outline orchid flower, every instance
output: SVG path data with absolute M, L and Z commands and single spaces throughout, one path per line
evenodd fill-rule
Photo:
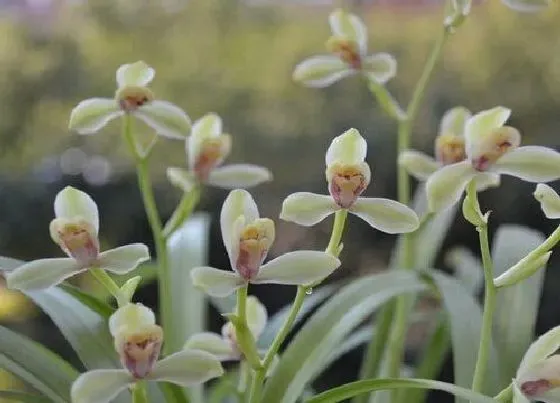
M 435 172 L 441 167 L 463 161 L 467 158 L 465 150 L 465 139 L 464 135 L 466 122 L 472 116 L 469 110 L 463 107 L 456 107 L 447 111 L 444 115 L 441 121 L 438 135 L 435 141 L 435 159 L 421 152 L 413 150 L 407 150 L 400 153 L 398 163 L 407 170 L 408 173 L 420 181 L 425 181 Z M 476 177 L 477 189 L 481 191 L 491 187 L 498 186 L 500 182 L 500 175 L 492 172 L 481 172 Z
M 141 60 L 131 64 L 125 64 L 119 67 L 116 73 L 117 89 L 114 99 L 102 98 L 93 98 L 82 101 L 72 110 L 69 124 L 69 128 L 81 134 L 92 134 L 100 130 L 110 121 L 125 114 L 129 114 L 141 120 L 161 135 L 165 137 L 182 139 L 186 137 L 190 129 L 190 119 L 182 109 L 169 102 L 155 99 L 153 93 L 147 86 L 153 79 L 156 71 Z
M 228 189 L 251 187 L 272 180 L 272 175 L 268 169 L 260 166 L 249 164 L 237 164 L 220 166 L 231 151 L 231 135 L 222 132 L 222 119 L 214 113 L 208 113 L 193 124 L 191 135 L 186 140 L 186 150 L 188 170 L 174 167 L 168 168 L 167 173 L 170 182 L 179 187 L 186 192 L 190 191 L 197 182 Z
M 339 8 L 330 14 L 329 19 L 332 35 L 326 43 L 327 48 L 330 54 L 310 57 L 297 65 L 293 74 L 293 79 L 309 87 L 326 87 L 348 76 L 356 74 L 362 74 L 370 80 L 379 84 L 384 84 L 396 75 L 396 62 L 393 56 L 387 53 L 377 53 L 368 55 L 367 42 L 367 29 L 364 23 L 358 16 L 348 13 Z
M 222 328 L 221 335 L 210 332 L 205 332 L 192 335 L 187 341 L 184 346 L 185 349 L 193 349 L 202 350 L 212 354 L 221 361 L 238 361 L 243 359 L 243 355 L 237 342 L 235 328 L 232 322 L 228 321 Z M 246 301 L 246 315 L 247 325 L 255 341 L 257 341 L 266 325 L 267 319 L 267 312 L 265 307 L 255 296 L 249 296 Z
M 419 220 L 415 212 L 403 204 L 393 200 L 381 198 L 370 198 L 360 197 L 370 183 L 371 175 L 370 167 L 365 161 L 367 150 L 367 143 L 356 129 L 350 129 L 333 140 L 326 154 L 326 177 L 330 195 L 322 195 L 306 192 L 300 192 L 289 195 L 283 202 L 280 218 L 289 221 L 305 226 L 313 226 L 338 210 L 344 209 L 356 215 L 378 230 L 388 233 L 402 233 L 411 232 L 417 229 L 419 225 Z
M 223 374 L 223 370 L 220 363 L 213 355 L 203 351 L 188 349 L 172 354 L 158 361 L 163 339 L 163 331 L 161 327 L 155 324 L 155 315 L 150 309 L 140 304 L 134 304 L 130 303 L 118 309 L 109 319 L 109 328 L 114 340 L 115 349 L 118 353 L 124 369 L 97 369 L 81 374 L 72 386 L 71 393 L 72 403 L 108 403 L 122 391 L 139 381 L 171 382 L 184 387 L 200 384 Z
M 503 107 L 497 107 L 481 112 L 469 118 L 466 123 L 465 130 L 465 146 L 466 160 L 442 167 L 429 177 L 426 186 L 429 208 L 432 212 L 448 208 L 459 200 L 469 182 L 478 176 L 481 172 L 512 175 L 529 182 L 548 182 L 560 178 L 560 153 L 552 149 L 541 146 L 526 146 L 520 147 L 521 136 L 518 130 L 509 126 L 504 126 L 511 113 L 510 109 Z
M 6 274 L 7 286 L 14 289 L 25 290 L 41 289 L 56 285 L 60 283 L 67 278 L 92 268 L 100 268 L 118 274 L 125 274 L 133 270 L 141 263 L 149 259 L 149 250 L 144 244 L 136 243 L 109 250 L 104 252 L 100 252 L 98 235 L 99 227 L 99 219 L 97 205 L 89 195 L 70 186 L 68 186 L 57 194 L 54 203 L 55 218 L 50 222 L 50 233 L 52 238 L 69 257 L 61 258 L 41 259 L 29 262 Z
M 534 342 L 530 345 L 522 359 L 513 382 L 513 403 L 527 403 L 531 400 L 541 401 L 547 403 L 560 403 L 560 354 L 557 353 L 560 346 L 560 326 L 557 326 L 541 336 Z
M 275 223 L 269 218 L 260 218 L 256 203 L 247 191 L 241 189 L 237 189 L 230 192 L 222 207 L 220 219 L 222 238 L 227 251 L 233 272 L 225 271 L 210 267 L 196 267 L 191 272 L 193 284 L 212 296 L 221 297 L 227 296 L 237 289 L 250 283 L 255 284 L 271 284 L 304 285 L 311 284 L 326 277 L 340 265 L 340 261 L 335 257 L 325 252 L 305 250 L 289 252 L 263 264 L 275 237 Z

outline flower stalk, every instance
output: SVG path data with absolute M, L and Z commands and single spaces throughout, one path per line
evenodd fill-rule
M 130 152 L 134 159 L 136 170 L 139 189 L 141 193 L 144 206 L 154 241 L 156 252 L 158 271 L 158 289 L 160 305 L 162 326 L 166 334 L 171 335 L 174 333 L 167 330 L 173 323 L 171 304 L 170 283 L 171 280 L 169 271 L 167 246 L 165 240 L 162 223 L 157 208 L 151 180 L 149 175 L 148 160 L 139 153 L 132 128 L 132 117 L 128 115 L 123 116 L 122 135 L 128 146 Z M 177 345 L 175 340 L 168 340 L 163 349 L 163 355 L 171 353 L 168 346 Z
M 484 272 L 484 290 L 485 288 L 481 335 L 472 386 L 472 390 L 479 393 L 483 387 L 490 353 L 492 334 L 492 323 L 496 302 L 497 289 L 494 285 L 493 278 L 494 269 L 489 246 L 488 233 L 488 228 L 486 220 L 481 220 L 475 228 L 479 234 L 479 240 Z M 471 181 L 467 188 L 467 196 L 471 201 L 473 210 L 478 208 L 477 192 L 474 181 Z
M 397 154 L 409 148 L 412 128 L 413 123 L 418 113 L 427 85 L 442 51 L 450 32 L 448 28 L 444 28 L 437 39 L 427 60 L 420 78 L 417 83 L 406 111 L 406 117 L 398 120 Z M 382 320 L 380 325 L 392 327 L 389 333 L 384 327 L 377 330 L 383 334 L 389 334 L 388 340 L 390 340 L 386 353 L 386 376 L 391 377 L 398 377 L 404 349 L 405 336 L 407 328 L 407 324 L 413 297 L 404 295 L 397 298 L 395 304 L 393 321 Z M 403 166 L 398 165 L 397 170 L 398 201 L 405 204 L 410 203 L 410 176 Z M 411 269 L 413 265 L 414 253 L 414 234 L 403 234 L 403 252 L 400 260 L 397 264 L 397 268 L 404 269 Z M 377 358 L 377 360 L 372 360 L 370 370 L 364 368 L 362 374 L 366 379 L 372 377 L 379 366 L 380 357 L 374 354 L 377 337 L 374 336 L 370 342 L 371 347 L 367 348 L 372 353 L 365 356 Z M 388 316 L 387 311 L 391 308 L 385 307 L 380 314 L 382 318 Z

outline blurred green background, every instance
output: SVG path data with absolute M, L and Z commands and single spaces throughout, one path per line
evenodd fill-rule
M 152 87 L 158 97 L 179 104 L 194 120 L 211 110 L 223 116 L 226 131 L 234 135 L 233 151 L 228 161 L 261 164 L 273 170 L 275 181 L 252 190 L 264 216 L 277 218 L 283 198 L 294 191 L 326 192 L 323 155 L 332 138 L 350 127 L 357 127 L 368 140 L 373 179 L 366 195 L 396 198 L 396 125 L 383 114 L 361 80 L 352 77 L 323 90 L 302 88 L 291 81 L 292 68 L 302 59 L 325 51 L 324 43 L 330 34 L 326 18 L 334 6 L 341 5 L 361 15 L 370 29 L 370 50 L 392 52 L 398 60 L 398 74 L 387 86 L 404 106 L 442 22 L 443 1 L 306 1 L 170 0 L 0 1 L 0 255 L 26 259 L 61 255 L 48 233 L 54 195 L 68 183 L 89 192 L 99 204 L 102 216 L 101 241 L 108 247 L 138 240 L 152 245 L 130 161 L 121 142 L 118 124 L 112 124 L 95 136 L 80 136 L 67 131 L 69 111 L 82 99 L 98 96 L 112 97 L 115 87 L 114 71 L 123 63 L 144 60 L 158 71 Z M 536 143 L 560 149 L 560 6 L 540 14 L 519 14 L 506 8 L 497 0 L 477 1 L 471 16 L 447 44 L 414 127 L 412 145 L 431 154 L 440 116 L 449 108 L 461 104 L 476 112 L 500 104 L 514 109 L 511 124 L 522 130 L 524 143 Z M 533 185 L 504 177 L 502 187 L 481 194 L 483 208 L 492 210 L 492 230 L 502 223 L 521 223 L 549 234 L 556 224 L 545 219 L 532 195 Z M 360 220 L 350 219 L 342 258 L 343 266 L 334 277 L 352 277 L 384 269 L 396 238 L 374 231 Z M 73 358 L 58 333 L 18 295 L 3 289 L 0 295 L 0 316 L 5 322 Z M 186 164 L 182 142 L 160 140 L 154 154 L 152 167 L 161 215 L 168 218 L 181 194 L 165 180 L 165 167 Z M 278 221 L 277 238 L 270 256 L 299 248 L 325 248 L 332 224 L 328 221 L 310 230 Z M 554 254 L 548 269 L 537 332 L 541 333 L 560 322 L 557 299 L 559 259 Z M 444 251 L 459 244 L 475 250 L 476 237 L 472 227 L 459 217 L 453 225 L 439 260 L 443 269 Z M 357 351 L 339 362 L 321 382 L 323 387 L 353 379 L 361 353 Z M 213 223 L 210 264 L 226 268 L 227 261 L 215 219 Z M 217 217 L 226 192 L 208 188 L 199 207 Z M 292 296 L 292 289 L 278 287 L 262 296 L 272 312 Z M 146 304 L 156 305 L 156 286 L 148 284 L 140 293 Z M 450 366 L 445 367 L 444 379 L 449 379 Z

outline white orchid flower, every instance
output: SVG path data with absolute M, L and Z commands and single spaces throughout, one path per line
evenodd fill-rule
M 393 56 L 387 53 L 376 53 L 368 55 L 367 37 L 368 33 L 365 25 L 360 18 L 341 9 L 337 9 L 329 15 L 329 19 L 332 35 L 327 42 L 327 48 L 331 54 L 310 57 L 296 66 L 293 75 L 295 81 L 309 87 L 326 87 L 346 77 L 356 74 L 363 74 L 369 79 L 380 84 L 384 84 L 396 75 L 396 62 Z
M 500 174 L 512 175 L 528 182 L 548 182 L 560 178 L 560 153 L 552 149 L 541 146 L 526 146 L 520 147 L 521 136 L 518 130 L 512 127 L 504 125 L 512 111 L 504 107 L 497 107 L 480 112 L 468 119 L 465 128 L 465 149 L 467 160 L 444 166 L 429 177 L 426 186 L 429 207 L 431 211 L 437 211 L 445 209 L 456 203 L 460 198 L 469 182 L 482 172 Z
M 98 206 L 89 195 L 70 186 L 68 186 L 57 194 L 54 203 L 55 218 L 50 222 L 50 233 L 52 238 L 69 257 L 61 258 L 41 259 L 29 262 L 6 274 L 7 287 L 22 290 L 41 289 L 56 285 L 68 278 L 91 268 L 98 268 L 122 275 L 134 270 L 139 264 L 149 259 L 149 250 L 144 244 L 136 243 L 101 252 L 100 253 L 98 236 L 99 226 Z
M 202 183 L 226 189 L 247 188 L 272 180 L 272 174 L 267 168 L 250 164 L 236 164 L 221 166 L 223 162 L 230 153 L 232 140 L 230 135 L 222 132 L 222 120 L 216 113 L 208 113 L 193 124 L 191 134 L 186 140 L 187 170 L 175 167 L 168 168 L 167 173 L 169 181 L 186 192 L 190 191 L 196 183 Z
M 371 173 L 369 166 L 365 161 L 367 150 L 367 143 L 356 129 L 350 129 L 333 140 L 326 154 L 326 177 L 330 195 L 322 195 L 306 192 L 300 192 L 289 195 L 283 202 L 280 218 L 289 221 L 305 226 L 311 226 L 316 224 L 339 209 L 345 209 L 361 218 L 373 227 L 387 233 L 402 233 L 411 232 L 417 229 L 419 225 L 419 220 L 415 212 L 403 204 L 393 200 L 381 198 L 370 198 L 360 197 L 370 183 Z
M 110 318 L 109 323 L 110 332 L 114 338 L 115 348 L 118 353 L 124 369 L 102 369 L 94 370 L 81 374 L 72 386 L 71 393 L 72 403 L 108 403 L 122 391 L 139 381 L 170 382 L 185 387 L 192 386 L 222 375 L 223 371 L 221 364 L 213 355 L 203 351 L 188 349 L 172 354 L 158 361 L 163 339 L 163 332 L 161 327 L 155 324 L 155 315 L 150 309 L 140 304 L 128 304 L 118 309 Z
M 116 73 L 117 89 L 114 99 L 102 98 L 93 98 L 82 101 L 72 110 L 69 123 L 70 130 L 74 130 L 81 134 L 93 134 L 101 129 L 112 120 L 125 114 L 130 114 L 144 122 L 159 134 L 165 137 L 183 139 L 188 135 L 190 128 L 190 119 L 182 109 L 169 102 L 155 99 L 153 93 L 147 86 L 153 79 L 155 75 L 155 70 L 142 61 L 129 64 L 125 64 L 119 67 Z
M 406 169 L 408 173 L 420 181 L 425 181 L 435 172 L 442 167 L 448 165 L 463 161 L 467 158 L 465 148 L 465 139 L 464 135 L 466 122 L 472 116 L 469 110 L 463 107 L 456 107 L 449 110 L 444 114 L 440 123 L 439 131 L 435 141 L 435 159 L 422 152 L 411 150 L 407 150 L 400 153 L 398 163 Z M 494 187 L 500 185 L 500 178 L 499 174 L 488 172 L 481 172 L 476 177 L 477 189 L 481 191 L 490 187 Z
M 220 218 L 221 229 L 223 241 L 229 256 L 232 272 L 209 267 L 196 267 L 191 272 L 193 284 L 212 296 L 222 297 L 230 294 L 235 290 L 249 283 L 256 284 L 271 284 L 304 285 L 311 284 L 326 277 L 340 265 L 340 261 L 335 257 L 325 252 L 308 250 L 289 252 L 263 264 L 275 237 L 275 225 L 273 221 L 267 218 L 260 218 L 257 206 L 250 194 L 246 190 L 237 189 L 230 192 L 223 205 Z

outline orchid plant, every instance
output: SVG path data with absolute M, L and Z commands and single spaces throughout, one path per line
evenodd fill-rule
M 513 112 L 504 105 L 474 112 L 456 105 L 442 115 L 432 157 L 410 148 L 414 122 L 430 77 L 445 43 L 469 17 L 471 0 L 448 0 L 440 34 L 406 109 L 400 106 L 385 85 L 397 75 L 396 58 L 387 53 L 368 54 L 368 30 L 361 18 L 340 8 L 328 17 L 332 35 L 327 42 L 328 55 L 310 57 L 296 66 L 292 78 L 307 87 L 326 87 L 350 75 L 361 75 L 378 103 L 398 124 L 398 199 L 365 196 L 375 184 L 367 153 L 371 138 L 350 125 L 343 133 L 333 133 L 324 160 L 328 195 L 301 191 L 286 196 L 277 214 L 281 220 L 311 228 L 334 214 L 328 246 L 280 253 L 272 247 L 278 235 L 274 219 L 261 217 L 255 200 L 259 198 L 258 186 L 274 178 L 267 168 L 247 163 L 224 165 L 234 142 L 217 113 L 207 113 L 193 123 L 179 105 L 157 98 L 148 87 L 156 71 L 142 60 L 122 65 L 116 71 L 117 88 L 114 98 L 92 98 L 81 102 L 70 112 L 69 129 L 80 134 L 95 134 L 117 117 L 122 125 L 122 135 L 137 172 L 139 188 L 154 239 L 155 255 L 144 244 L 136 243 L 101 251 L 98 206 L 86 192 L 67 185 L 56 195 L 49 235 L 67 256 L 23 262 L 7 258 L 0 259 L 7 287 L 23 292 L 45 311 L 70 343 L 84 366 L 79 370 L 54 353 L 11 330 L 0 327 L 1 365 L 30 385 L 32 391 L 0 391 L 0 395 L 26 402 L 85 403 L 205 403 L 331 403 L 350 400 L 356 403 L 386 400 L 397 403 L 425 401 L 427 389 L 438 389 L 476 403 L 560 402 L 560 326 L 535 339 L 534 327 L 545 268 L 560 237 L 560 225 L 548 238 L 520 227 L 499 227 L 492 251 L 489 240 L 490 211 L 483 212 L 477 194 L 500 185 L 501 174 L 537 184 L 533 195 L 548 220 L 560 219 L 560 197 L 548 183 L 560 179 L 560 152 L 543 146 L 521 146 L 521 132 L 506 124 Z M 349 212 L 381 232 L 400 235 L 388 270 L 340 283 L 330 276 L 345 271 L 343 237 Z M 149 172 L 150 154 L 163 138 L 185 142 L 186 167 L 165 167 L 168 180 L 181 191 L 181 199 L 166 223 L 159 214 Z M 212 268 L 198 246 L 206 234 L 191 216 L 205 186 L 228 189 L 218 220 L 230 267 Z M 435 257 L 462 196 L 462 216 L 477 229 L 481 260 L 464 253 L 453 261 L 455 275 L 436 269 Z M 314 379 L 342 354 L 366 343 L 358 380 L 318 393 L 312 389 Z M 415 301 L 421 297 L 435 301 L 435 308 L 419 320 L 436 324 L 409 376 L 403 377 L 404 352 L 408 326 L 416 318 Z M 157 270 L 159 316 L 137 300 L 136 290 L 143 278 L 132 273 L 151 259 Z M 271 315 L 252 291 L 255 284 L 268 291 L 270 284 L 296 288 L 292 304 Z M 66 281 L 77 275 L 94 277 L 109 293 L 107 302 Z M 227 319 L 220 334 L 212 331 L 203 322 L 208 301 Z M 549 5 L 550 0 L 503 0 L 504 4 L 521 12 L 537 11 Z M 435 381 L 449 346 L 453 353 L 454 383 Z M 157 134 L 147 146 L 141 142 L 132 123 L 138 119 Z M 422 183 L 411 204 L 411 176 Z M 485 285 L 482 304 L 477 300 L 480 284 Z M 511 315 L 512 306 L 524 311 Z M 390 395 L 375 392 L 391 389 Z

